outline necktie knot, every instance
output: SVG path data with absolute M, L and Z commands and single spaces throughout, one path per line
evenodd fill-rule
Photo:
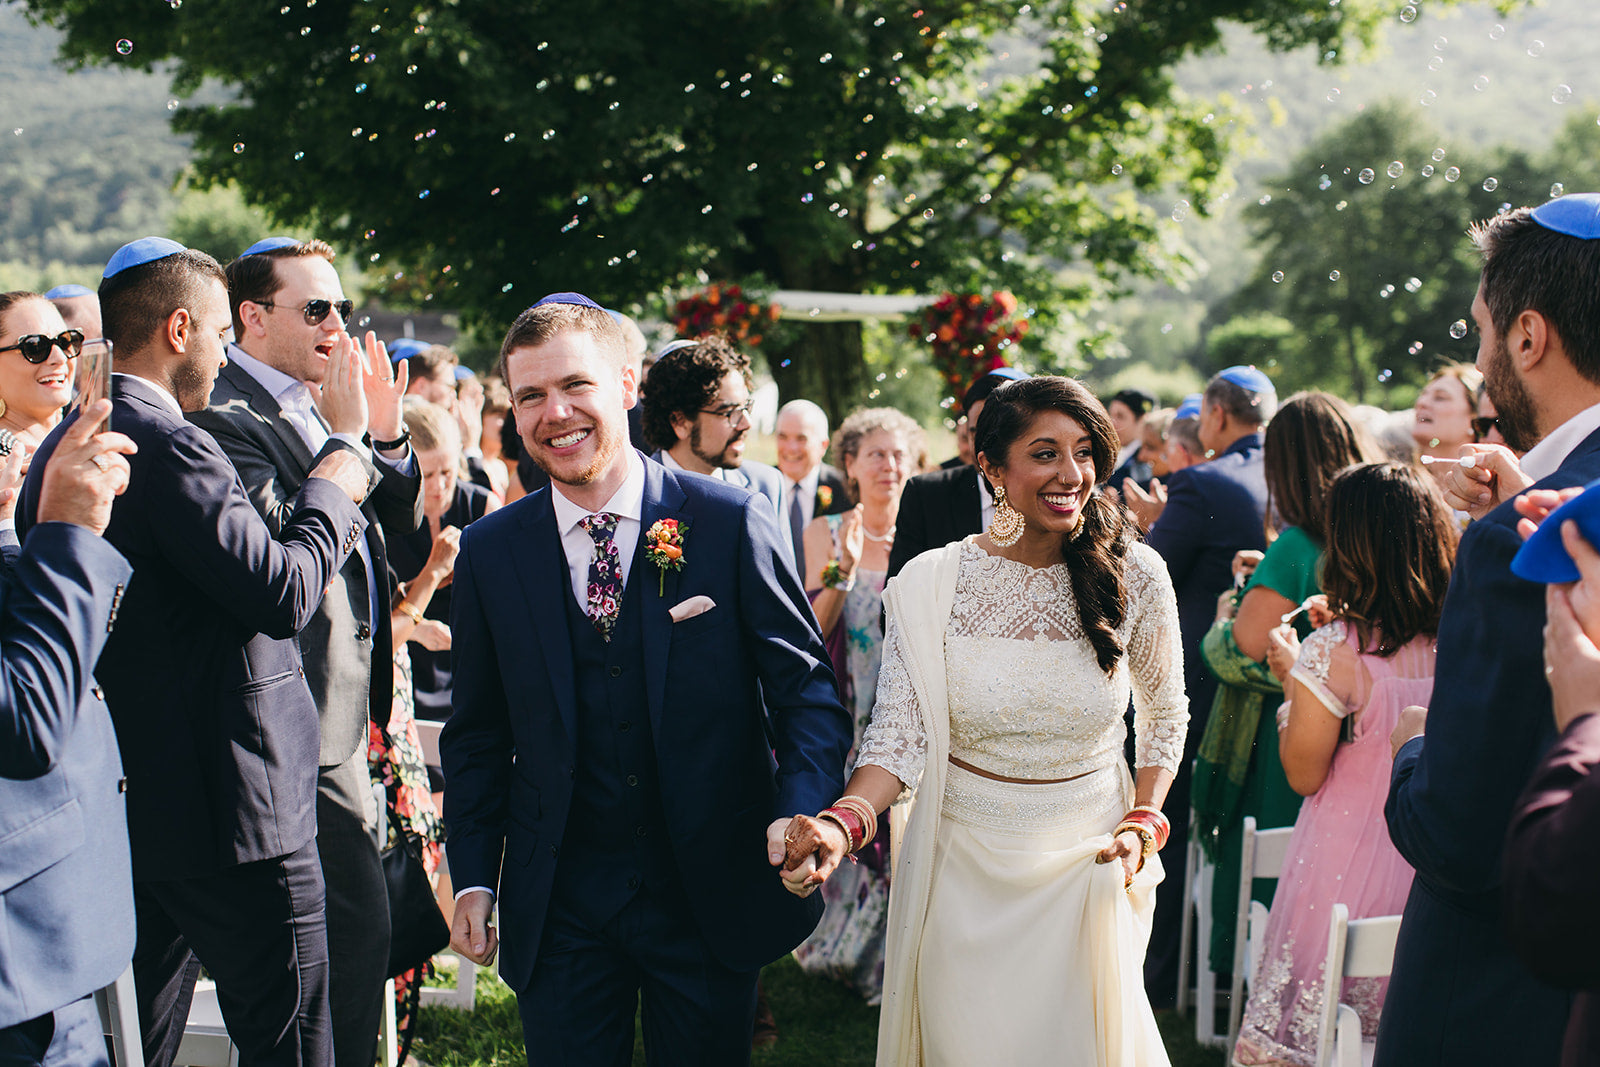
M 618 524 L 618 516 L 602 512 L 585 516 L 580 523 L 597 545 L 602 545 L 611 541 L 613 537 Z
M 608 642 L 615 625 L 622 597 L 622 579 L 620 562 L 614 538 L 619 519 L 616 515 L 602 512 L 589 515 L 580 520 L 580 524 L 595 543 L 595 557 L 589 568 L 586 613 L 600 635 Z

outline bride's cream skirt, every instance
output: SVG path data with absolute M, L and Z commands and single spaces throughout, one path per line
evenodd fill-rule
M 916 978 L 924 1062 L 932 1067 L 1063 1065 L 1143 1067 L 1168 1063 L 1143 986 L 1142 965 L 1162 866 L 1154 855 L 1125 891 L 1121 864 L 1097 864 L 1095 857 L 1133 801 L 1128 769 L 1120 762 L 1068 782 L 1044 785 L 997 782 L 948 764 L 929 906 L 924 927 Z

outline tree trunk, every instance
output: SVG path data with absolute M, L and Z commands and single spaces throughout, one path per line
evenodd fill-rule
M 767 352 L 769 369 L 779 388 L 781 402 L 803 397 L 817 403 L 828 414 L 830 425 L 837 426 L 846 414 L 860 403 L 865 391 L 865 373 L 861 324 L 857 322 L 808 323 L 798 331 L 795 340 L 782 349 Z

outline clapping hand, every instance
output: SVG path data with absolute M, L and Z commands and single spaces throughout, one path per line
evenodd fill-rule
M 424 565 L 424 571 L 432 575 L 441 587 L 448 584 L 453 576 L 453 567 L 459 552 L 459 545 L 461 530 L 457 527 L 445 525 L 435 534 L 429 556 Z
M 348 335 L 341 333 L 334 342 L 318 396 L 318 406 L 332 433 L 349 435 L 357 439 L 367 432 L 369 412 L 365 386 L 366 373 L 355 343 Z
M 862 505 L 858 505 L 844 515 L 839 533 L 840 552 L 838 557 L 841 571 L 847 579 L 853 575 L 865 549 L 865 530 Z
M 1126 505 L 1134 514 L 1141 527 L 1146 530 L 1152 527 L 1164 510 L 1167 500 L 1167 491 L 1159 479 L 1152 478 L 1148 492 L 1142 490 L 1132 478 L 1124 479 L 1123 488 Z
M 366 430 L 374 441 L 392 441 L 400 436 L 403 428 L 403 400 L 408 384 L 408 365 L 403 362 L 397 367 L 391 362 L 385 345 L 378 339 L 372 330 L 365 334 L 365 350 L 362 354 L 363 369 L 362 384 L 368 413 Z

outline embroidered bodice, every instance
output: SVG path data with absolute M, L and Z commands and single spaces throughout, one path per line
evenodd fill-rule
M 1145 544 L 1131 545 L 1126 562 L 1127 609 L 1119 634 L 1127 651 L 1111 674 L 1101 670 L 1080 622 L 1066 564 L 1039 569 L 988 554 L 970 540 L 961 544 L 954 604 L 944 635 L 951 755 L 988 773 L 1023 779 L 1062 779 L 1094 770 L 1120 758 L 1127 734 L 1123 716 L 1132 694 L 1135 710 L 1135 765 L 1159 766 L 1175 772 L 1181 763 L 1187 719 L 1178 619 L 1173 589 L 1162 559 Z M 898 624 L 890 621 L 872 721 L 862 740 L 858 762 L 882 766 L 910 787 L 919 780 L 928 750 L 921 713 L 903 659 Z

